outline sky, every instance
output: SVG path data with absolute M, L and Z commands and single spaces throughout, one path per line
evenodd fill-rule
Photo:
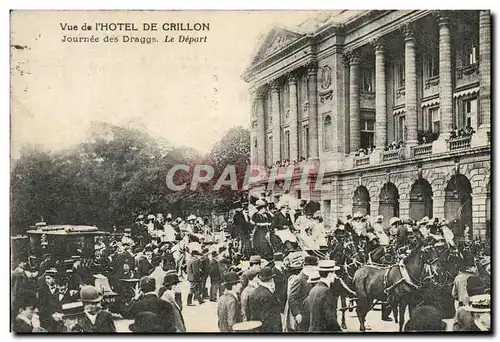
M 165 138 L 174 145 L 192 147 L 205 154 L 231 128 L 237 126 L 249 127 L 250 109 L 248 86 L 241 78 L 263 37 L 274 27 L 296 25 L 318 13 L 308 11 L 253 11 L 188 12 L 176 11 L 135 12 L 117 11 L 17 11 L 11 15 L 11 44 L 23 48 L 11 48 L 11 154 L 15 159 L 23 145 L 32 144 L 51 152 L 70 147 L 86 139 L 91 121 L 98 121 L 145 130 L 155 137 Z M 210 24 L 210 31 L 194 33 L 199 36 L 207 35 L 207 43 L 190 44 L 176 43 L 162 43 L 167 32 L 112 32 L 82 31 L 81 26 L 86 23 L 92 25 L 98 22 L 130 22 L 141 28 L 143 23 L 188 22 L 205 22 Z M 101 40 L 107 35 L 127 35 L 156 37 L 160 42 L 151 44 L 127 43 L 106 43 Z M 64 35 L 72 37 L 78 36 L 99 37 L 100 43 L 63 43 Z M 63 31 L 60 26 L 65 23 L 79 26 L 77 31 Z M 175 35 L 191 33 L 175 32 Z

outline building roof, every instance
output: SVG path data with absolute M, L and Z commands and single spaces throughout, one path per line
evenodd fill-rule
M 247 69 L 247 71 L 253 66 L 257 64 L 287 47 L 304 37 L 313 35 L 328 27 L 345 25 L 370 12 L 367 10 L 333 10 L 331 11 L 317 11 L 316 14 L 296 25 L 281 26 L 277 26 L 272 29 L 264 36 L 258 42 L 250 64 Z

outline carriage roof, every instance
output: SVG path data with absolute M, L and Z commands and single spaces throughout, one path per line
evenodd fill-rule
M 99 235 L 108 235 L 109 233 L 104 231 L 100 231 L 97 227 L 93 226 L 71 225 L 52 225 L 48 226 L 44 226 L 37 229 L 29 230 L 27 232 L 28 235 L 41 235 L 43 234 L 55 236 L 76 236 Z

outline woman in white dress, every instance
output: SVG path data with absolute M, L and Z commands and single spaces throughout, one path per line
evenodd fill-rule
M 314 224 L 312 228 L 312 237 L 318 247 L 327 245 L 326 234 L 325 228 L 323 223 L 323 219 L 320 211 L 318 211 L 313 215 L 314 223 Z

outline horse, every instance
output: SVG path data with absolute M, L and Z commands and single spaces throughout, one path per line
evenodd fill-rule
M 363 266 L 356 271 L 353 278 L 354 285 L 357 296 L 357 309 L 358 319 L 360 323 L 360 331 L 365 332 L 365 322 L 366 314 L 372 309 L 374 300 L 391 302 L 404 303 L 407 297 L 419 289 L 425 277 L 425 265 L 432 266 L 436 259 L 433 253 L 433 246 L 420 243 L 416 248 L 412 250 L 408 256 L 403 259 L 397 264 L 383 268 L 370 265 Z
M 337 301 L 340 297 L 342 315 L 341 324 L 342 329 L 347 329 L 345 318 L 345 313 L 347 309 L 347 298 L 350 298 L 350 306 L 354 306 L 354 298 L 355 294 L 351 289 L 353 276 L 358 267 L 362 265 L 359 259 L 359 253 L 353 241 L 351 240 L 344 242 L 341 241 L 335 244 L 328 257 L 341 267 L 341 271 L 339 275 L 339 279 L 344 290 L 337 295 L 335 299 Z M 353 309 L 349 309 L 350 312 Z

